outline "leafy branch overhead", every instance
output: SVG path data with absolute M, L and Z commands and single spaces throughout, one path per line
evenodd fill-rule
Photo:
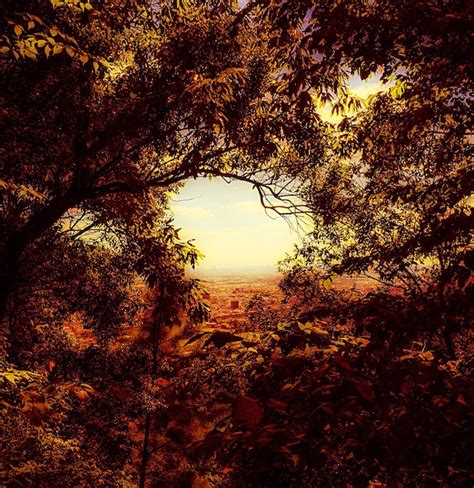
M 250 0 L 246 2 L 231 0 L 1 0 L 0 5 L 0 411 L 6 444 L 0 475 L 0 486 L 69 487 L 388 487 L 472 487 L 472 333 L 474 294 L 473 203 L 473 83 L 472 2 L 457 0 Z M 287 220 L 304 236 L 279 265 L 280 280 L 247 284 L 213 294 L 214 281 L 204 282 L 191 272 L 205 258 L 192 239 L 185 241 L 174 223 L 171 202 L 187 181 L 202 178 L 249 184 L 264 211 Z M 262 228 L 255 247 L 269 237 Z M 239 228 L 235 245 L 246 237 Z

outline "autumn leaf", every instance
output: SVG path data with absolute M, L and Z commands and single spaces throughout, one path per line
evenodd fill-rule
M 375 399 L 375 393 L 373 389 L 368 382 L 362 380 L 354 379 L 352 381 L 358 391 L 364 399 L 372 403 Z
M 235 399 L 234 403 L 234 407 L 233 414 L 236 421 L 241 422 L 245 422 L 247 426 L 250 430 L 254 430 L 263 418 L 263 410 L 258 400 L 242 395 L 241 395 Z

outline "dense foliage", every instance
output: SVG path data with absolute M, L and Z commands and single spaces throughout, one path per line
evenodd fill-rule
M 167 0 L 159 1 L 3 0 L 0 6 L 0 352 L 1 412 L 5 441 L 0 474 L 2 486 L 69 487 L 167 486 L 450 487 L 472 485 L 473 416 L 472 324 L 474 296 L 472 131 L 473 127 L 472 3 L 459 0 L 379 0 L 281 1 Z M 202 258 L 191 242 L 183 242 L 173 224 L 168 199 L 186 180 L 203 176 L 239 180 L 254 185 L 263 206 L 285 216 L 296 216 L 310 230 L 304 243 L 281 264 L 283 303 L 277 307 L 266 295 L 255 295 L 247 306 L 247 323 L 230 329 L 197 327 L 210 315 L 200 282 L 185 272 Z M 350 92 L 351 81 L 380 79 L 380 91 L 364 101 Z M 347 275 L 372 278 L 377 286 L 364 291 L 332 285 Z M 321 117 L 321 105 L 333 111 L 329 122 Z

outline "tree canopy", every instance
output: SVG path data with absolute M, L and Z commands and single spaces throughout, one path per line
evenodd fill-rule
M 471 481 L 472 353 L 461 339 L 471 340 L 473 311 L 473 74 L 472 3 L 459 0 L 297 0 L 159 0 L 3 0 L 0 9 L 0 292 L 2 416 L 9 445 L 0 475 L 7 486 L 90 486 L 362 486 L 466 486 Z M 211 313 L 202 282 L 186 273 L 203 257 L 191 241 L 183 241 L 174 225 L 169 199 L 187 180 L 201 177 L 243 181 L 254 187 L 262 207 L 281 216 L 302 219 L 308 231 L 303 243 L 280 264 L 282 301 L 277 305 L 265 294 L 256 294 L 246 306 L 246 323 L 233 329 L 203 325 Z M 372 278 L 380 287 L 361 294 L 355 288 L 332 285 L 348 278 Z M 355 80 L 376 82 L 380 89 L 368 98 L 357 97 L 351 87 Z M 328 108 L 332 116 L 324 118 L 320 107 Z

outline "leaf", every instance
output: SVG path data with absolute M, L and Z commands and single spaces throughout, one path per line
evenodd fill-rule
M 300 330 L 308 334 L 310 334 L 311 333 L 312 325 L 310 322 L 304 324 L 300 322 L 298 322 L 297 325 Z
M 464 406 L 468 406 L 464 397 L 464 395 L 460 394 L 457 398 L 456 402 Z
M 371 386 L 365 381 L 361 380 L 352 380 L 358 391 L 364 399 L 372 403 L 375 399 L 375 393 Z
M 330 289 L 332 284 L 332 279 L 329 278 L 325 280 L 322 283 L 323 287 L 326 289 Z
M 155 385 L 156 385 L 162 388 L 165 388 L 169 386 L 171 382 L 168 379 L 164 378 L 158 378 L 154 381 Z
M 280 410 L 282 410 L 286 409 L 287 405 L 287 403 L 282 401 L 276 400 L 271 398 L 268 400 L 268 404 L 271 406 Z
M 432 361 L 434 358 L 434 356 L 431 351 L 424 351 L 426 352 L 422 352 L 419 354 L 421 358 L 425 360 Z
M 334 362 L 339 366 L 347 371 L 352 372 L 353 370 L 352 366 L 344 359 L 340 356 L 336 356 L 335 358 L 334 356 Z
M 86 401 L 85 402 L 90 400 L 90 397 L 88 393 L 84 390 L 80 388 L 76 388 L 74 391 L 74 392 L 78 398 L 82 401 Z
M 15 375 L 11 373 L 8 373 L 4 375 L 4 378 L 8 380 L 10 383 L 15 384 L 16 379 L 17 379 Z
M 58 44 L 56 44 L 53 49 L 53 54 L 57 54 L 61 53 L 64 49 L 64 47 L 62 45 Z
M 440 395 L 438 396 L 433 397 L 432 402 L 432 404 L 436 407 L 440 408 L 444 406 L 449 403 L 449 399 Z
M 316 326 L 312 326 L 312 331 L 320 335 L 328 335 L 328 331 L 325 330 L 321 328 Z
M 49 405 L 45 402 L 35 402 L 37 403 L 33 403 L 34 408 L 40 412 L 44 413 L 50 409 Z
M 14 33 L 18 36 L 20 36 L 23 31 L 23 28 L 19 25 L 15 25 L 14 29 Z
M 250 430 L 254 430 L 258 424 L 262 421 L 263 417 L 263 410 L 258 401 L 252 398 L 246 396 L 240 395 L 235 401 L 234 406 L 234 410 L 233 414 L 235 419 L 240 422 L 245 422 Z

